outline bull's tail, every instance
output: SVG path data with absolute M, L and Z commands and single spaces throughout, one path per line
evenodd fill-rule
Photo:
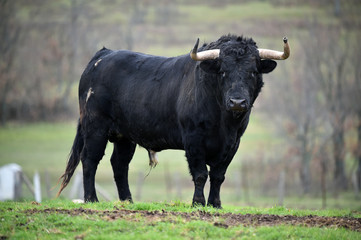
M 81 125 L 79 120 L 77 128 L 77 133 L 70 153 L 65 172 L 59 179 L 60 182 L 62 178 L 62 181 L 60 189 L 57 194 L 57 198 L 60 195 L 63 190 L 68 184 L 70 180 L 74 173 L 74 172 L 80 161 L 80 156 L 84 145 L 84 141 L 83 136 L 81 132 Z

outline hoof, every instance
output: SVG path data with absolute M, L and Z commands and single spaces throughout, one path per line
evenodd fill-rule
M 205 200 L 204 198 L 202 199 L 203 198 L 196 199 L 198 198 L 194 198 L 192 202 L 192 206 L 194 207 L 201 206 L 205 206 Z
M 213 207 L 213 208 L 222 209 L 221 202 L 220 200 L 216 200 L 214 201 L 208 201 L 208 204 L 206 205 Z

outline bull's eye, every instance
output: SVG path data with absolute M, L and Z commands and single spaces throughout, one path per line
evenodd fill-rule
M 251 74 L 251 77 L 254 78 L 256 77 L 258 73 L 255 71 L 254 70 Z
M 226 73 L 225 72 L 221 72 L 221 76 L 224 78 L 226 75 Z

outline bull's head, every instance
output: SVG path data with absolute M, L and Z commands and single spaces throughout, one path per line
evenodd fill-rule
M 249 111 L 260 91 L 263 85 L 262 74 L 270 72 L 274 70 L 277 64 L 274 60 L 283 60 L 288 58 L 290 54 L 290 49 L 288 43 L 287 38 L 283 38 L 284 44 L 284 52 L 282 52 L 266 49 L 258 49 L 255 43 L 252 39 L 246 39 L 241 37 L 231 36 L 224 36 L 216 42 L 206 46 L 204 51 L 198 52 L 199 38 L 190 54 L 191 58 L 196 61 L 201 61 L 200 68 L 207 74 L 216 75 L 222 92 L 222 101 L 228 111 L 234 112 L 238 116 L 243 112 Z M 220 48 L 211 49 L 218 46 Z M 210 47 L 210 50 L 205 50 Z

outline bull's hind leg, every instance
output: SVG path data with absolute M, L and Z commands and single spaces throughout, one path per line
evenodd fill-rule
M 95 188 L 95 176 L 97 168 L 99 162 L 103 157 L 107 142 L 107 139 L 108 138 L 94 134 L 90 137 L 85 137 L 85 141 L 81 159 L 82 160 L 83 172 L 84 196 L 84 202 L 93 202 L 98 201 Z
M 118 191 L 119 199 L 123 201 L 124 200 L 128 200 L 132 202 L 132 198 L 128 182 L 128 176 L 129 164 L 133 156 L 135 150 L 136 144 L 125 138 L 122 138 L 114 141 L 114 148 L 113 153 L 111 158 L 111 162 L 114 174 L 114 179 L 116 183 Z

